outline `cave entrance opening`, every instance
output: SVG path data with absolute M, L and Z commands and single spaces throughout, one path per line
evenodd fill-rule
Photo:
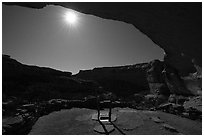
M 2 17 L 3 23 L 3 41 L 4 41 L 2 49 L 4 54 L 10 55 L 23 63 L 49 67 L 64 71 L 69 71 L 75 74 L 82 70 L 92 69 L 96 67 L 103 67 L 120 66 L 141 63 L 148 62 L 156 59 L 163 60 L 163 50 L 158 46 L 148 37 L 131 24 L 120 21 L 105 19 L 95 16 L 89 14 L 85 14 L 75 11 L 77 18 L 77 24 L 69 26 L 65 20 L 64 15 L 68 9 L 60 6 L 49 5 L 39 10 L 17 6 L 13 6 L 3 5 L 3 9 L 4 11 Z M 20 50 L 16 50 L 17 43 Z M 11 24 L 13 24 L 11 29 Z

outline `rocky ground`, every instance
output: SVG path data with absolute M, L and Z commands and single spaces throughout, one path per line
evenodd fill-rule
M 117 115 L 117 119 L 114 123 L 117 127 L 114 131 L 109 134 L 114 135 L 118 135 L 123 134 L 116 129 L 119 128 L 124 134 L 131 135 L 183 135 L 181 134 L 188 135 L 202 135 L 202 123 L 198 121 L 194 121 L 174 115 L 157 111 L 151 111 L 135 110 L 127 108 L 113 108 L 113 114 Z M 46 116 L 41 117 L 32 128 L 29 134 L 32 135 L 69 135 L 73 134 L 84 135 L 95 135 L 100 134 L 94 131 L 95 126 L 99 125 L 98 121 L 93 121 L 91 118 L 94 113 L 96 113 L 96 110 L 74 108 L 69 110 L 63 110 L 56 112 L 54 112 Z
M 29 132 L 33 134 L 95 134 L 92 130 L 89 132 L 90 129 L 93 129 L 93 124 L 96 123 L 89 119 L 92 113 L 96 113 L 96 98 L 92 97 L 81 100 L 75 100 L 53 99 L 45 102 L 29 104 L 25 104 L 17 107 L 17 109 L 13 112 L 14 114 L 9 116 L 3 115 L 2 125 L 3 129 L 2 134 L 28 134 Z M 114 123 L 121 126 L 124 130 L 129 132 L 127 134 L 189 134 L 201 134 L 202 114 L 201 106 L 202 102 L 201 96 L 193 97 L 184 102 L 184 105 L 180 105 L 172 100 L 168 103 L 160 105 L 156 107 L 152 105 L 147 104 L 155 102 L 148 96 L 149 100 L 138 104 L 134 102 L 116 101 L 112 102 L 112 107 L 115 108 L 113 113 L 115 113 L 119 119 Z M 49 125 L 55 126 L 55 122 L 61 122 L 59 124 L 63 124 L 64 122 L 71 123 L 78 123 L 73 119 L 81 119 L 77 126 L 73 124 L 64 125 L 68 128 L 74 131 L 67 131 L 59 132 L 58 130 L 50 129 Z M 131 128 L 137 126 L 142 123 L 145 127 L 142 128 L 139 126 L 136 131 Z M 110 107 L 104 101 L 101 105 L 102 108 Z M 152 127 L 154 131 L 147 133 L 144 131 L 150 128 Z M 163 128 L 172 131 L 168 132 L 159 129 L 159 126 Z M 4 110 L 9 106 L 5 102 L 3 105 Z M 49 119 L 42 124 L 41 119 Z M 60 116 L 61 118 L 56 118 L 52 119 L 52 115 L 56 117 Z M 152 121 L 157 124 L 155 125 L 150 122 L 148 121 Z M 33 133 L 33 130 L 36 129 L 38 131 Z M 114 132 L 115 135 L 121 132 Z M 145 115 L 150 116 L 147 119 Z M 87 127 L 84 130 L 83 126 Z M 46 128 L 41 126 L 48 126 Z M 81 122 L 84 120 L 83 125 Z M 193 124 L 193 127 L 189 126 Z M 81 125 L 83 130 L 78 130 L 82 128 Z M 77 132 L 77 127 L 79 127 Z M 154 130 L 157 126 L 158 128 Z M 49 129 L 45 131 L 44 129 Z M 142 121 L 139 119 L 143 119 Z M 129 109 L 122 109 L 127 108 Z

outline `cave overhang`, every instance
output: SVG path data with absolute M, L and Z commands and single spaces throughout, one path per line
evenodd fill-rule
M 165 62 L 177 69 L 181 75 L 186 75 L 191 72 L 195 71 L 194 65 L 202 66 L 202 2 L 163 2 L 165 3 L 155 2 L 154 3 L 148 2 L 143 3 L 141 2 L 77 2 L 3 2 L 3 4 L 8 5 L 17 5 L 30 8 L 40 9 L 48 5 L 53 5 L 60 6 L 78 11 L 79 12 L 87 14 L 91 14 L 102 18 L 116 20 L 121 21 L 132 24 L 143 33 L 149 37 L 153 42 L 164 50 L 166 54 L 164 58 Z

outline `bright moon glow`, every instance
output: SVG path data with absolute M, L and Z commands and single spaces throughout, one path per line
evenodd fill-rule
M 65 15 L 65 19 L 67 23 L 69 23 L 71 25 L 75 24 L 77 20 L 77 16 L 76 13 L 72 12 L 73 11 L 68 11 Z

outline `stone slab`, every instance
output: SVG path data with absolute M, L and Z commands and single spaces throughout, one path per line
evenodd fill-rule
M 161 118 L 155 117 L 154 116 L 150 118 L 156 123 L 163 123 L 165 122 L 160 119 Z
M 94 131 L 102 134 L 106 134 L 106 133 L 102 125 L 98 125 L 94 127 Z M 104 125 L 108 133 L 108 134 L 114 131 L 114 126 L 112 125 Z

